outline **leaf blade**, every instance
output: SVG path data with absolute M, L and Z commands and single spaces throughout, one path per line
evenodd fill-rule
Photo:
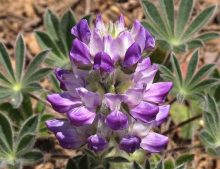
M 15 50 L 16 62 L 16 78 L 19 82 L 21 79 L 24 68 L 25 62 L 25 45 L 24 40 L 22 35 L 20 35 L 17 37 Z

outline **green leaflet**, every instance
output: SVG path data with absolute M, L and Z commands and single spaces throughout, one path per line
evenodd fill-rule
M 194 4 L 194 0 L 180 0 L 178 9 L 176 12 L 174 9 L 174 0 L 160 0 L 160 5 L 157 9 L 152 0 L 151 4 L 150 0 L 141 0 L 143 9 L 145 13 L 146 17 L 146 21 L 142 22 L 145 27 L 155 36 L 156 40 L 161 41 L 166 41 L 167 45 L 160 44 L 159 41 L 157 47 L 164 50 L 168 52 L 182 53 L 187 51 L 201 47 L 204 45 L 204 42 L 219 37 L 219 34 L 214 32 L 206 32 L 200 35 L 199 31 L 209 22 L 216 10 L 216 6 L 214 5 L 209 7 L 205 9 L 197 15 L 193 21 L 191 21 Z

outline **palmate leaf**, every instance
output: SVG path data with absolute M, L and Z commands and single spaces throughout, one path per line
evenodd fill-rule
M 40 68 L 41 63 L 42 63 L 48 54 L 48 50 L 43 51 L 34 58 L 32 62 L 29 63 L 26 70 L 25 69 L 25 46 L 24 41 L 22 35 L 19 35 L 16 40 L 15 55 L 16 66 L 14 70 L 12 66 L 11 61 L 5 48 L 1 42 L 0 45 L 0 62 L 3 66 L 4 70 L 2 71 L 7 73 L 6 74 L 0 73 L 0 103 L 9 101 L 15 108 L 21 107 L 20 106 L 23 100 L 25 94 L 39 90 L 41 88 L 39 84 L 40 80 L 45 77 L 49 73 L 51 69 L 47 68 Z
M 0 143 L 1 143 L 0 145 L 1 149 L 5 150 L 6 151 L 8 150 L 9 151 L 13 149 L 13 142 L 14 132 L 10 121 L 8 117 L 6 116 L 1 112 L 0 113 Z
M 207 94 L 206 101 L 206 105 L 207 109 L 204 115 L 205 128 L 201 131 L 200 136 L 201 139 L 206 148 L 207 152 L 215 156 L 220 156 L 220 135 L 219 131 L 220 123 L 220 112 L 214 99 L 214 98 L 208 95 Z
M 174 87 L 173 90 L 176 96 L 182 100 L 183 99 L 194 99 L 198 97 L 201 93 L 205 93 L 209 88 L 214 86 L 220 83 L 219 79 L 210 77 L 210 74 L 213 70 L 215 65 L 213 64 L 209 64 L 205 65 L 196 72 L 198 61 L 199 56 L 198 55 L 198 50 L 196 50 L 192 55 L 191 59 L 188 66 L 186 76 L 183 80 L 182 73 L 180 68 L 180 64 L 174 54 L 172 54 L 171 60 L 171 64 L 173 72 L 166 67 L 162 65 L 159 66 L 159 70 L 161 71 L 161 77 L 166 80 L 172 81 L 174 83 Z
M 24 41 L 22 35 L 19 35 L 17 38 L 15 50 L 16 60 L 16 77 L 18 81 L 20 81 L 22 76 L 23 71 L 25 63 L 25 46 Z
M 216 10 L 216 5 L 213 5 L 205 9 L 196 16 L 194 20 L 192 20 L 192 13 L 194 5 L 194 0 L 180 0 L 178 11 L 174 11 L 174 0 L 159 0 L 160 6 L 161 7 L 157 8 L 156 7 L 152 0 L 142 0 L 142 5 L 145 12 L 147 21 L 142 22 L 145 27 L 155 36 L 158 41 L 165 41 L 167 42 L 165 46 L 159 43 L 158 48 L 159 48 L 165 51 L 171 51 L 176 53 L 180 53 L 185 52 L 189 50 L 198 48 L 203 46 L 204 42 L 219 37 L 219 33 L 213 32 L 206 32 L 203 34 L 199 34 L 199 32 L 210 20 L 214 14 Z M 176 13 L 177 17 L 174 16 Z
M 38 115 L 34 115 L 30 117 L 24 122 L 24 123 L 21 127 L 19 131 L 19 132 L 18 136 L 21 137 L 25 134 L 29 133 L 31 134 L 36 133 L 37 130 L 39 125 L 39 119 Z
M 6 49 L 4 45 L 0 42 L 0 62 L 5 69 L 8 74 L 10 78 L 10 82 L 12 80 L 15 80 L 15 77 L 12 66 L 9 56 Z
M 202 30 L 202 28 L 212 16 L 214 13 L 217 7 L 218 6 L 214 5 L 212 6 L 211 6 L 207 8 L 198 15 L 193 21 L 186 31 L 183 35 L 183 38 L 186 39 L 190 37 L 193 33 L 198 32 L 201 28 Z
M 32 165 L 41 161 L 42 159 L 43 161 L 43 153 L 41 151 L 34 149 L 24 154 L 21 158 L 21 159 L 25 166 L 26 165 Z
M 167 14 L 164 17 L 164 18 L 166 21 L 167 26 L 169 31 L 170 36 L 171 35 L 174 33 L 174 8 L 173 0 L 160 0 L 161 9 L 163 10 L 163 13 Z
M 193 7 L 194 6 L 193 3 L 195 1 L 191 0 L 181 0 L 180 2 L 179 9 L 178 18 L 177 16 L 176 25 L 177 27 L 175 33 L 177 35 L 181 34 L 184 30 L 184 29 L 187 24 L 187 23 L 191 16 Z
M 46 63 L 51 66 L 64 67 L 69 67 L 69 53 L 71 46 L 72 41 L 74 37 L 71 34 L 71 28 L 76 24 L 76 20 L 74 15 L 73 14 L 70 10 L 65 13 L 61 18 L 58 18 L 51 10 L 47 10 L 44 17 L 44 25 L 46 29 L 46 32 L 44 32 L 36 31 L 36 37 L 39 44 L 42 49 L 51 49 L 51 52 L 46 60 Z
M 7 166 L 13 168 L 23 168 L 23 165 L 32 164 L 37 162 L 43 158 L 43 154 L 38 150 L 33 149 L 36 138 L 37 132 L 38 120 L 38 116 L 33 116 L 27 119 L 21 127 L 17 129 L 14 129 L 8 117 L 2 113 L 0 113 L 0 151 L 1 149 L 0 156 L 0 160 L 3 160 L 7 169 Z

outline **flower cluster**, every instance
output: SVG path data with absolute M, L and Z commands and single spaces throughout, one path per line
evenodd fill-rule
M 97 152 L 107 148 L 109 140 L 113 139 L 118 143 L 118 147 L 126 152 L 131 153 L 140 148 L 152 152 L 158 152 L 162 150 L 168 142 L 168 138 L 152 131 L 153 128 L 160 125 L 167 118 L 170 106 L 164 105 L 165 99 L 172 87 L 172 82 L 163 82 L 153 83 L 154 77 L 158 69 L 157 65 L 151 63 L 150 58 L 143 58 L 142 54 L 147 51 L 153 49 L 155 45 L 155 40 L 147 30 L 141 25 L 139 21 L 135 21 L 131 31 L 124 26 L 124 19 L 122 15 L 116 23 L 110 23 L 107 27 L 103 22 L 101 16 L 98 16 L 94 28 L 90 29 L 86 20 L 82 19 L 77 25 L 72 28 L 71 32 L 75 36 L 70 53 L 70 59 L 72 66 L 72 71 L 58 68 L 55 71 L 56 76 L 60 83 L 60 87 L 63 91 L 63 93 L 49 95 L 47 99 L 51 104 L 55 111 L 63 113 L 67 116 L 67 120 L 52 119 L 46 122 L 47 127 L 55 134 L 61 145 L 65 148 L 75 149 L 87 144 L 88 148 Z

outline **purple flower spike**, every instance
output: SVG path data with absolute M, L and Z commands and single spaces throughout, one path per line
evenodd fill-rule
M 82 126 L 90 124 L 92 124 L 96 116 L 96 112 L 95 114 L 94 112 L 87 109 L 86 107 L 82 106 L 80 107 L 75 108 L 68 112 L 68 116 L 71 122 L 74 126 Z
M 80 20 L 78 24 L 74 26 L 71 30 L 71 33 L 81 41 L 87 44 L 88 44 L 91 34 L 88 23 L 86 19 L 81 19 L 83 20 Z
M 98 134 L 97 134 L 90 136 L 89 138 L 88 136 L 87 142 L 88 148 L 96 152 L 98 152 L 104 150 L 107 146 L 107 142 L 105 138 Z
M 73 42 L 71 51 L 70 52 L 70 58 L 73 62 L 74 63 L 79 66 L 86 66 L 91 64 L 89 50 L 87 45 L 77 39 L 76 38 Z
M 148 123 L 153 121 L 154 119 L 155 121 L 156 116 L 159 111 L 159 110 L 158 106 L 150 103 L 144 102 L 142 101 L 141 103 L 132 109 L 131 108 L 130 112 L 134 118 L 135 118 L 145 123 Z
M 130 67 L 136 64 L 141 58 L 141 50 L 138 44 L 137 43 L 133 43 L 128 49 L 125 54 L 124 62 L 123 63 L 123 67 Z
M 69 56 L 72 70 L 67 70 L 59 68 L 55 68 L 55 74 L 60 83 L 60 87 L 64 92 L 57 94 L 48 95 L 47 99 L 50 103 L 55 111 L 62 113 L 68 117 L 64 120 L 55 119 L 46 121 L 46 125 L 51 132 L 56 136 L 61 146 L 65 148 L 72 149 L 79 148 L 87 143 L 88 148 L 96 152 L 104 150 L 109 142 L 105 139 L 116 139 L 121 138 L 119 148 L 131 154 L 138 149 L 142 148 L 151 152 L 159 152 L 165 147 L 168 141 L 167 137 L 151 132 L 150 131 L 165 121 L 169 113 L 170 105 L 163 105 L 167 95 L 172 87 L 172 82 L 165 82 L 153 83 L 156 74 L 158 70 L 158 65 L 152 64 L 150 58 L 143 58 L 142 53 L 155 47 L 155 40 L 147 29 L 144 28 L 139 21 L 136 20 L 131 30 L 126 28 L 123 14 L 119 17 L 118 21 L 105 25 L 101 15 L 98 15 L 95 22 L 95 27 L 90 29 L 87 21 L 83 19 L 71 29 L 71 33 L 76 37 L 73 41 L 71 50 Z
M 128 119 L 126 115 L 120 111 L 116 110 L 114 111 L 112 111 L 106 118 L 106 122 L 109 127 L 113 130 L 122 130 L 128 127 Z
M 167 118 L 169 114 L 170 106 L 171 105 L 162 105 L 164 106 L 159 106 L 159 112 L 156 117 L 156 125 L 158 126 L 162 124 Z
M 148 151 L 152 153 L 157 153 L 162 151 L 168 143 L 168 137 L 152 132 L 151 132 L 144 138 L 143 138 L 140 145 L 143 149 Z
M 173 87 L 173 83 L 171 82 L 157 82 L 159 83 L 155 83 L 151 85 L 149 90 L 147 90 L 144 94 L 144 100 L 156 103 L 162 103 L 164 102 L 167 95 L 172 88 Z
M 94 58 L 94 64 L 93 68 L 96 70 L 100 70 L 101 71 L 110 73 L 111 72 L 114 70 L 114 66 L 113 62 L 108 54 L 104 52 L 100 52 L 96 54 Z
M 74 98 L 70 95 L 67 93 L 64 93 L 60 94 L 52 94 L 47 96 L 47 100 L 49 101 L 55 111 L 56 110 L 57 112 L 64 113 L 65 113 L 72 109 L 72 108 L 77 107 L 81 105 L 81 101 L 79 99 L 75 98 Z
M 139 137 L 135 136 L 129 136 L 122 138 L 119 144 L 120 149 L 121 149 L 127 152 L 128 153 L 132 153 L 138 149 L 140 148 L 140 144 L 141 140 Z

